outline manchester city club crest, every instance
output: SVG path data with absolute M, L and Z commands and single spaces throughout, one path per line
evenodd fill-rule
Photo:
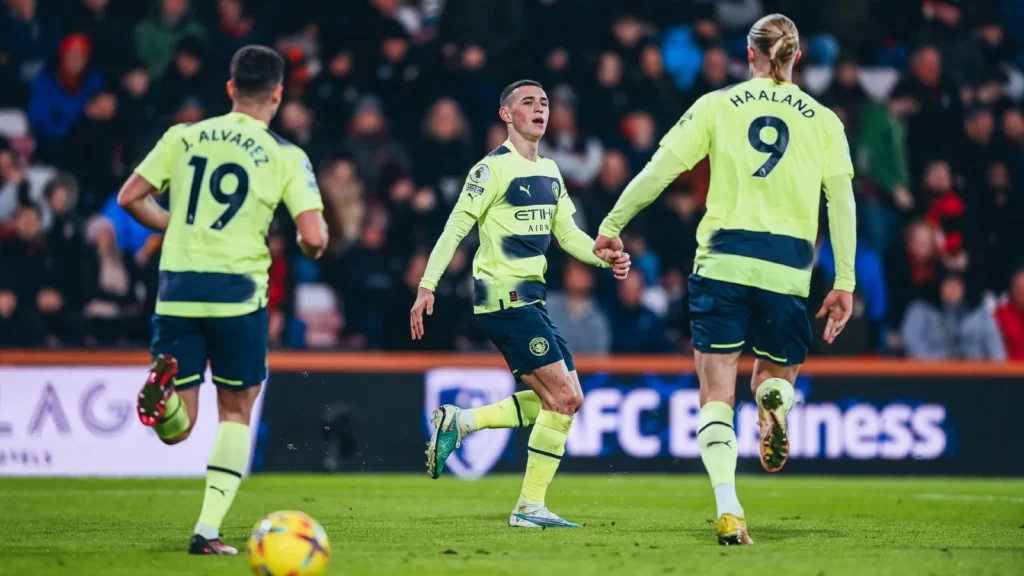
M 556 199 L 559 197 L 560 191 L 560 186 L 559 182 L 555 181 L 551 184 L 552 193 Z
M 529 344 L 529 348 L 532 354 L 536 356 L 544 356 L 548 352 L 550 345 L 546 338 L 540 337 L 536 337 L 531 340 Z
M 430 417 L 434 410 L 445 404 L 452 404 L 464 409 L 473 408 L 497 402 L 515 393 L 515 379 L 509 371 L 502 369 L 436 369 L 425 373 L 425 407 L 423 423 L 426 441 L 431 435 Z M 486 475 L 500 459 L 512 435 L 512 429 L 488 429 L 475 432 L 463 440 L 460 448 L 451 454 L 445 465 L 445 469 L 464 479 L 475 479 Z

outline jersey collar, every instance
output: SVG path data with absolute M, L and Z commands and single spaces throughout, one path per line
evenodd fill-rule
M 505 139 L 507 140 L 502 144 L 506 148 L 518 159 L 532 164 L 537 163 L 527 159 L 521 155 L 512 143 L 510 139 Z M 539 162 L 540 158 L 539 153 L 537 161 Z
M 227 116 L 240 119 L 243 123 L 247 123 L 259 125 L 263 127 L 264 129 L 268 128 L 268 125 L 262 121 L 255 118 L 247 114 L 239 112 L 230 112 Z

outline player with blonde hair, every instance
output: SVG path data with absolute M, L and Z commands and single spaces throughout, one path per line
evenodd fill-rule
M 791 82 L 793 65 L 800 60 L 799 35 L 795 23 L 783 14 L 771 14 L 755 23 L 748 34 L 748 58 L 752 79 L 702 96 L 664 137 L 652 159 L 628 186 L 600 227 L 594 253 L 621 248 L 620 232 L 638 212 L 655 200 L 667 185 L 708 155 L 711 160 L 711 180 L 706 213 L 697 230 L 698 249 L 689 283 L 691 322 L 701 404 L 698 434 L 701 456 L 711 480 L 717 504 L 717 534 L 720 545 L 751 544 L 744 513 L 735 490 L 737 439 L 734 426 L 735 387 L 740 353 L 747 348 L 756 356 L 751 387 L 759 408 L 761 465 L 769 472 L 781 470 L 788 456 L 787 414 L 794 401 L 794 383 L 811 344 L 811 327 L 806 307 L 817 235 L 820 194 L 823 188 L 828 204 L 829 229 L 836 262 L 836 280 L 817 316 L 829 315 L 823 338 L 831 344 L 851 317 L 856 239 L 855 207 L 852 186 L 853 169 L 843 125 L 835 114 Z

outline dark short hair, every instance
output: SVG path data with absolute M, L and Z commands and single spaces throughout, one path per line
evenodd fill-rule
M 543 89 L 543 87 L 539 82 L 527 79 L 523 79 L 512 83 L 505 88 L 500 95 L 499 106 L 505 106 L 514 91 L 525 86 L 534 86 Z
M 274 50 L 268 47 L 256 45 L 249 45 L 241 48 L 235 53 L 232 59 L 230 68 L 231 78 L 234 84 L 237 96 L 241 98 L 264 98 L 272 91 L 283 83 L 285 64 L 284 59 Z

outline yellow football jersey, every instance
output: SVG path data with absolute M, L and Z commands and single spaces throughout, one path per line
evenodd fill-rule
M 675 174 L 691 168 L 708 155 L 711 161 L 711 181 L 707 201 L 707 211 L 698 228 L 694 273 L 705 277 L 803 297 L 808 296 L 819 217 L 819 200 L 824 180 L 834 176 L 853 177 L 853 167 L 843 125 L 836 115 L 792 83 L 776 84 L 771 78 L 757 78 L 702 96 L 664 137 L 660 143 L 679 163 Z M 633 215 L 658 195 L 660 190 L 637 190 L 635 197 L 628 199 L 626 194 L 601 226 L 601 235 L 616 236 Z M 853 290 L 852 269 L 849 278 L 837 278 L 835 288 Z
M 265 123 L 245 114 L 233 113 L 192 124 L 172 126 L 135 171 L 160 191 L 170 190 L 170 223 L 164 238 L 160 262 L 157 314 L 188 317 L 229 317 L 247 314 L 267 305 L 268 273 L 271 261 L 266 239 L 276 207 L 283 201 L 293 218 L 304 211 L 324 209 L 310 161 L 303 151 L 270 131 Z

